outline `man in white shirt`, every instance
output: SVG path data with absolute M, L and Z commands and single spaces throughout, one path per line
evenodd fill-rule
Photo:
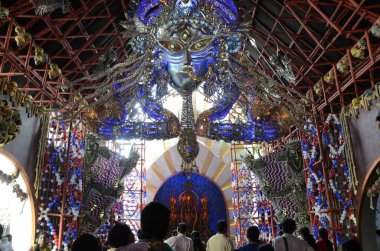
M 234 246 L 231 240 L 227 237 L 227 233 L 228 227 L 227 222 L 224 220 L 220 221 L 218 221 L 217 225 L 217 229 L 218 233 L 213 236 L 208 240 L 207 245 L 207 251 L 232 251 L 234 250 Z
M 315 251 L 308 244 L 307 242 L 293 235 L 297 228 L 295 221 L 292 219 L 285 219 L 282 224 L 282 226 L 284 233 L 283 235 L 278 237 L 273 240 L 273 246 L 275 250 L 276 251 Z
M 11 243 L 9 242 L 7 237 L 3 238 L 2 239 L 3 231 L 3 227 L 0 223 L 0 250 L 3 251 L 13 251 L 13 249 Z
M 187 227 L 186 223 L 180 223 L 178 226 L 178 235 L 176 236 L 171 237 L 165 241 L 173 250 L 174 251 L 193 251 L 193 243 L 192 239 L 187 237 L 186 235 L 187 231 Z

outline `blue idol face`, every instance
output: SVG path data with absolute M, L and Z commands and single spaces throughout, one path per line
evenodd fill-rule
M 191 93 L 212 73 L 213 65 L 216 62 L 217 48 L 214 36 L 203 34 L 202 31 L 198 30 L 186 25 L 182 25 L 171 31 L 167 31 L 163 36 L 159 37 L 160 51 L 160 56 L 168 71 L 171 78 L 171 86 L 180 93 Z

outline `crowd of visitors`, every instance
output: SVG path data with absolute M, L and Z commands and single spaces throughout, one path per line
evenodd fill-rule
M 190 235 L 188 232 L 188 226 L 184 223 L 179 224 L 177 230 L 173 231 L 172 236 L 165 240 L 169 227 L 170 214 L 169 209 L 162 204 L 157 202 L 150 202 L 143 210 L 141 216 L 141 228 L 137 233 L 137 242 L 129 226 L 123 223 L 117 223 L 109 230 L 107 244 L 108 245 L 102 246 L 101 241 L 95 236 L 91 234 L 82 234 L 72 245 L 71 250 L 74 251 L 334 251 L 333 245 L 329 238 L 327 230 L 323 228 L 319 229 L 317 242 L 311 234 L 309 228 L 303 227 L 298 230 L 298 237 L 294 234 L 297 229 L 297 225 L 293 219 L 286 219 L 282 222 L 281 227 L 282 234 L 276 238 L 270 243 L 266 243 L 260 240 L 260 229 L 256 226 L 252 226 L 248 228 L 246 232 L 247 244 L 235 249 L 234 244 L 227 234 L 228 228 L 227 222 L 224 220 L 217 222 L 217 233 L 204 243 L 199 232 L 194 230 Z M 42 232 L 36 237 L 36 242 L 29 251 L 50 251 L 51 249 L 48 244 L 48 233 Z M 11 236 L 3 236 L 3 228 L 0 224 L 0 251 L 13 251 L 12 245 L 10 240 Z M 341 247 L 341 251 L 362 251 L 360 244 L 356 241 L 352 239 L 345 242 Z

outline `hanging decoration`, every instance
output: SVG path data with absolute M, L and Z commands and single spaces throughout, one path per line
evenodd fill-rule
M 14 140 L 20 132 L 20 126 L 22 123 L 19 109 L 15 108 L 11 108 L 8 104 L 8 102 L 3 100 L 0 100 L 0 147 Z
M 376 170 L 376 173 L 378 176 L 377 180 L 370 186 L 369 187 L 367 191 L 367 195 L 370 199 L 370 208 L 373 210 L 375 210 L 375 208 L 373 204 L 373 198 L 379 195 L 380 193 L 380 168 L 379 166 Z
M 306 185 L 308 198 L 311 206 L 310 210 L 314 210 L 314 216 L 312 220 L 313 232 L 314 236 L 317 237 L 319 225 L 329 230 L 330 226 L 331 218 L 327 212 L 328 208 L 327 198 L 326 193 L 324 186 L 325 180 L 322 172 L 317 164 L 318 161 L 318 164 L 320 159 L 319 142 L 317 132 L 314 126 L 310 124 L 307 129 L 309 134 L 303 133 L 301 137 L 301 144 L 303 157 L 306 167 Z
M 69 12 L 70 10 L 70 1 L 68 0 L 30 0 L 36 7 L 35 13 L 37 14 L 35 15 L 41 15 L 41 16 L 54 11 L 55 10 L 60 8 L 62 9 L 62 13 L 65 14 Z
M 260 182 L 257 177 L 249 168 L 245 163 L 241 164 L 235 163 L 231 169 L 232 175 L 232 195 L 233 213 L 235 224 L 234 228 L 235 230 L 235 238 L 238 247 L 239 246 L 246 244 L 246 240 L 245 235 L 248 228 L 253 225 L 257 225 L 260 230 L 260 239 L 267 241 L 269 241 L 276 236 L 273 235 L 278 231 L 273 223 L 274 219 L 273 218 L 271 204 L 265 196 L 261 188 Z
M 9 16 L 9 9 L 5 7 L 2 7 L 1 5 L 1 1 L 0 4 L 0 19 L 3 19 Z
M 35 47 L 34 59 L 35 65 L 39 65 L 45 63 L 48 59 L 48 55 L 45 53 L 43 48 L 41 47 Z
M 343 135 L 343 128 L 341 123 L 336 114 L 329 114 L 327 117 L 322 130 L 322 137 L 324 142 L 328 148 L 326 156 L 328 161 L 329 171 L 329 182 L 328 180 L 329 188 L 335 197 L 335 202 L 339 208 L 343 209 L 339 221 L 339 226 L 340 230 L 337 230 L 335 234 L 337 239 L 338 244 L 342 240 L 342 236 L 349 235 L 356 231 L 356 221 L 352 198 L 354 194 L 354 184 L 352 184 L 352 180 L 346 160 L 344 151 L 345 147 Z
M 283 58 L 280 54 L 281 50 L 277 48 L 276 54 L 270 57 L 270 62 L 275 68 L 275 70 L 278 76 L 284 78 L 287 82 L 292 83 L 295 81 L 295 77 L 290 64 L 291 62 L 290 58 L 288 58 L 286 54 Z
M 337 71 L 345 75 L 346 75 L 350 72 L 350 68 L 347 55 L 346 55 L 337 63 L 336 68 L 337 66 Z
M 370 30 L 373 36 L 380 38 L 380 18 L 371 28 Z
M 24 27 L 17 25 L 15 27 L 15 31 L 17 35 L 15 36 L 15 40 L 18 47 L 22 46 L 31 42 L 32 38 L 31 34 L 27 32 L 26 31 Z
M 22 106 L 26 108 L 26 111 L 28 115 L 28 117 L 33 116 L 40 116 L 43 114 L 45 110 L 43 106 L 39 106 L 34 103 L 33 99 L 34 98 L 29 95 L 26 96 L 23 92 L 18 89 L 18 85 L 15 81 L 11 82 L 6 80 L 8 79 L 4 78 L 0 78 L 0 94 L 6 95 L 10 98 L 9 99 L 13 106 L 17 107 L 18 106 Z
M 109 219 L 109 213 L 115 202 L 121 195 L 124 190 L 124 177 L 129 174 L 136 165 L 137 162 L 140 157 L 136 151 L 131 150 L 128 160 L 111 151 L 107 148 L 99 145 L 96 141 L 91 140 L 87 143 L 86 156 L 86 164 L 85 168 L 87 180 L 84 185 L 83 208 L 80 229 L 80 233 L 95 233 L 103 225 L 105 221 Z
M 309 225 L 309 217 L 306 206 L 306 202 L 305 177 L 303 171 L 302 157 L 300 143 L 296 141 L 285 145 L 283 150 L 277 151 L 256 159 L 252 153 L 248 151 L 249 154 L 243 160 L 247 166 L 255 175 L 260 185 L 260 189 L 262 193 L 271 203 L 275 212 L 276 220 L 278 222 L 282 222 L 284 218 L 291 218 L 295 219 L 299 226 L 304 226 Z
M 38 196 L 39 200 L 39 216 L 37 222 L 37 232 L 47 230 L 53 237 L 54 251 L 60 246 L 59 240 L 61 237 L 64 250 L 67 251 L 69 243 L 76 239 L 78 228 L 78 217 L 81 207 L 82 193 L 82 169 L 84 153 L 84 135 L 83 126 L 80 121 L 73 121 L 68 127 L 61 118 L 61 115 L 53 113 L 50 117 L 49 124 L 48 138 L 47 138 L 44 161 L 41 172 L 42 177 L 40 179 Z M 60 224 L 65 224 L 62 228 L 65 233 L 58 231 Z M 68 217 L 61 221 L 61 217 Z M 62 196 L 64 191 L 67 196 Z
M 21 202 L 27 199 L 28 198 L 28 194 L 21 189 L 19 184 L 17 184 L 16 180 L 19 176 L 19 172 L 18 171 L 10 175 L 5 173 L 1 170 L 0 171 L 0 182 L 7 184 L 5 185 L 10 185 L 12 182 L 13 191 L 20 200 Z
M 333 70 L 330 70 L 324 77 L 323 79 L 326 83 L 331 84 L 333 84 L 335 79 L 335 75 Z
M 351 48 L 350 52 L 353 57 L 356 58 L 360 59 L 364 59 L 366 55 L 365 56 L 366 50 L 366 42 L 363 40 L 359 40 L 356 45 L 352 48 Z
M 114 62 L 111 52 L 103 57 L 97 71 L 90 77 L 75 80 L 67 84 L 68 87 L 82 81 L 91 80 L 97 83 L 78 90 L 77 92 L 92 92 L 88 95 L 83 95 L 82 101 L 88 101 L 88 105 L 82 105 L 72 97 L 67 106 L 78 114 L 86 107 L 90 109 L 89 113 L 94 132 L 107 139 L 123 138 L 167 139 L 179 136 L 178 150 L 183 160 L 182 169 L 189 172 L 197 170 L 195 159 L 199 148 L 196 137 L 200 136 L 216 140 L 252 142 L 263 141 L 272 141 L 280 136 L 276 127 L 277 121 L 259 121 L 253 120 L 229 122 L 227 116 L 236 102 L 248 105 L 247 101 L 241 98 L 241 92 L 252 101 L 259 96 L 262 102 L 270 106 L 280 107 L 285 110 L 291 120 L 303 124 L 304 116 L 312 115 L 305 111 L 303 101 L 308 99 L 290 86 L 279 83 L 268 75 L 253 62 L 250 54 L 256 45 L 248 31 L 250 27 L 244 22 L 240 22 L 236 5 L 230 0 L 170 0 L 166 1 L 144 0 L 139 3 L 134 17 L 126 15 L 126 21 L 121 24 L 125 30 L 123 34 L 126 44 L 130 44 L 132 49 L 127 60 L 120 63 Z M 162 106 L 168 94 L 168 85 L 181 95 L 183 102 L 181 120 Z M 201 113 L 196 121 L 193 114 L 192 94 L 201 88 L 205 89 L 206 99 L 213 104 L 212 108 Z M 290 62 L 279 55 L 285 78 L 292 79 L 289 66 Z M 101 109 L 110 103 L 114 103 L 115 111 Z M 132 111 L 139 106 L 139 117 Z
M 57 78 L 57 77 L 61 77 L 62 76 L 62 72 L 60 68 L 59 68 L 57 64 L 53 63 L 51 63 L 49 67 L 48 75 L 50 80 L 53 80 Z

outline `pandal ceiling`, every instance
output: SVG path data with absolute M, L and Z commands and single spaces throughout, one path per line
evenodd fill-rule
M 152 139 L 168 139 L 179 136 L 178 150 L 183 160 L 182 169 L 186 171 L 197 171 L 195 159 L 199 152 L 199 148 L 196 137 L 200 136 L 215 140 L 251 142 L 272 141 L 279 137 L 279 122 L 289 125 L 285 120 L 292 119 L 295 124 L 304 119 L 305 109 L 301 101 L 306 102 L 306 98 L 288 85 L 275 80 L 254 64 L 250 52 L 256 49 L 254 40 L 249 34 L 249 25 L 241 20 L 236 6 L 232 0 L 170 0 L 166 1 L 150 0 L 142 0 L 133 15 L 126 14 L 126 21 L 122 22 L 124 42 L 132 46 L 125 61 L 113 64 L 117 59 L 117 53 L 112 50 L 102 57 L 97 72 L 90 77 L 86 77 L 67 84 L 68 86 L 87 79 L 100 80 L 97 84 L 81 88 L 74 97 L 78 97 L 81 92 L 91 90 L 92 94 L 69 102 L 70 108 L 78 113 L 84 109 L 91 108 L 87 116 L 90 128 L 100 136 L 107 139 L 129 139 L 133 138 Z M 163 102 L 169 94 L 169 85 L 178 92 L 183 99 L 181 120 L 168 110 L 163 108 Z M 201 113 L 195 122 L 191 94 L 200 88 L 204 94 L 207 101 L 213 103 L 213 107 Z M 232 107 L 243 93 L 247 102 L 238 102 L 244 109 L 247 121 L 228 122 L 228 115 Z M 280 75 L 286 79 L 295 79 L 287 61 L 277 57 L 272 60 Z M 136 102 L 140 107 L 140 112 L 135 112 Z M 140 113 L 145 113 L 145 120 L 141 119 Z M 94 103 L 87 102 L 94 98 Z

